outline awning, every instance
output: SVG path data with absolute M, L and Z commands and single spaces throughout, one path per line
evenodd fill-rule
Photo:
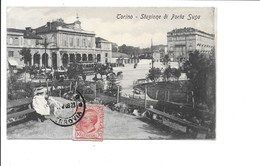
M 18 62 L 14 59 L 13 58 L 9 58 L 8 61 L 11 66 L 18 66 Z

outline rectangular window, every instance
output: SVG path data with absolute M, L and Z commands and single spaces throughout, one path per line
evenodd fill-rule
M 70 45 L 72 48 L 73 44 L 73 38 L 70 38 Z
M 14 52 L 12 51 L 8 51 L 8 57 L 13 57 L 14 55 L 13 56 Z
M 80 44 L 80 40 L 81 39 L 77 38 L 77 45 L 79 48 Z
M 27 42 L 29 47 L 31 44 L 31 40 L 29 39 Z
M 82 41 L 82 46 L 85 47 L 86 45 L 86 40 L 84 38 Z
M 62 45 L 67 46 L 67 40 L 64 40 L 63 42 L 64 44 Z
M 108 57 L 108 53 L 105 53 L 105 57 Z

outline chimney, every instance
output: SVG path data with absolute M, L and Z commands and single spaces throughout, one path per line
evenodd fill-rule
M 50 30 L 51 28 L 51 22 L 47 22 L 47 26 Z

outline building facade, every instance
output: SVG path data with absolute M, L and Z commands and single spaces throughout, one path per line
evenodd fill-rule
M 180 29 L 175 29 L 167 33 L 168 54 L 171 59 L 171 60 L 176 61 L 182 58 L 188 59 L 189 55 L 189 53 L 193 52 L 196 50 L 202 53 L 207 54 L 211 53 L 211 52 L 215 45 L 214 35 L 192 28 L 184 28 Z
M 9 28 L 7 30 L 7 37 L 6 41 L 7 47 L 7 58 L 10 65 L 11 66 L 16 66 L 21 68 L 25 66 L 25 65 L 29 65 L 33 64 L 29 61 L 30 62 L 26 62 L 23 60 L 21 60 L 22 56 L 20 55 L 20 51 L 24 48 L 30 48 L 31 52 L 38 52 L 41 48 L 37 46 L 37 42 L 38 43 L 43 39 L 40 37 L 33 33 L 27 28 L 25 30 Z
M 69 63 L 75 62 L 90 63 L 110 63 L 112 56 L 112 46 L 111 42 L 101 38 L 97 38 L 94 32 L 86 31 L 81 28 L 81 22 L 78 20 L 72 23 L 65 23 L 63 19 L 58 19 L 51 22 L 47 22 L 46 25 L 33 29 L 28 26 L 25 31 L 16 29 L 8 29 L 7 38 L 7 48 L 8 56 L 12 54 L 16 57 L 19 57 L 19 50 L 24 47 L 26 48 L 30 48 L 31 52 L 31 62 L 28 64 L 42 67 L 46 66 L 56 68 L 63 67 L 67 67 Z M 17 62 L 20 58 L 16 58 Z

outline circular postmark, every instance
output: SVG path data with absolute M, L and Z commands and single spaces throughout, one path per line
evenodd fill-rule
M 80 121 L 83 117 L 85 113 L 86 108 L 86 104 L 84 98 L 80 92 L 78 91 L 75 92 L 77 93 L 73 95 L 71 101 L 64 104 L 60 107 L 59 108 L 55 107 L 53 108 L 54 110 L 54 115 L 49 119 L 55 124 L 64 127 L 66 127 L 74 125 Z

